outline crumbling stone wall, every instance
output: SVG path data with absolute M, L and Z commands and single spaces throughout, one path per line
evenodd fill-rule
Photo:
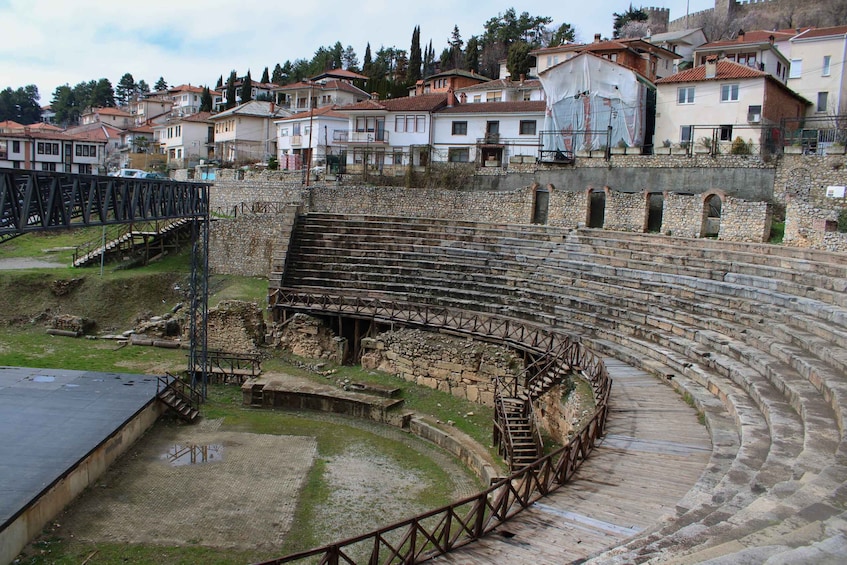
M 275 345 L 298 356 L 310 359 L 324 359 L 339 364 L 343 361 L 346 345 L 345 340 L 337 336 L 317 318 L 298 313 L 289 318 L 285 323 L 275 328 L 273 340 Z
M 267 277 L 274 270 L 275 260 L 282 258 L 287 251 L 297 207 L 292 205 L 279 213 L 257 214 L 253 213 L 243 214 L 231 219 L 217 219 L 211 222 L 209 241 L 209 268 L 212 273 Z
M 403 329 L 382 333 L 378 337 L 362 339 L 362 367 L 368 369 L 376 369 L 396 375 L 415 384 L 451 393 L 455 396 L 493 407 L 496 378 L 513 375 L 520 371 L 522 363 L 516 352 L 505 347 L 414 329 Z
M 723 203 L 722 210 L 720 230 L 718 238 L 722 240 L 759 243 L 769 240 L 772 215 L 771 202 L 750 202 L 729 196 L 725 196 Z
M 262 308 L 256 303 L 233 300 L 222 301 L 218 306 L 210 309 L 208 313 L 207 340 L 209 349 L 241 353 L 257 353 L 259 346 L 263 344 L 266 331 Z M 188 327 L 183 329 L 188 332 Z

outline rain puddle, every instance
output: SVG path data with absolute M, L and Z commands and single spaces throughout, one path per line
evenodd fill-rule
M 180 466 L 223 461 L 223 456 L 224 446 L 220 444 L 194 445 L 196 444 L 186 445 L 174 444 L 164 453 L 159 458 L 172 466 Z
M 44 375 L 36 375 L 32 377 L 32 382 L 45 383 L 54 382 L 56 377 Z

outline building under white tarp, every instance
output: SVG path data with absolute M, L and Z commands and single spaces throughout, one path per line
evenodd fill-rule
M 563 154 L 572 154 L 579 150 L 596 150 L 611 146 L 642 146 L 644 142 L 647 92 L 656 87 L 637 72 L 607 59 L 588 52 L 583 52 L 542 72 L 539 77 L 546 95 L 547 109 L 542 137 L 542 155 Z

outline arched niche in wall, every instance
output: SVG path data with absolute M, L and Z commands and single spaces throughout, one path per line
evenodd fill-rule
M 703 194 L 702 199 L 702 220 L 700 232 L 700 237 L 717 237 L 720 232 L 720 227 L 724 201 L 726 196 L 723 191 L 711 190 Z

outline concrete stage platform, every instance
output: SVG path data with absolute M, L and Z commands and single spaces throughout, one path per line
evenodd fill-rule
M 119 456 L 152 425 L 165 409 L 163 403 L 156 402 L 157 380 L 155 376 L 132 374 L 25 368 L 0 366 L 0 563 L 9 563 L 30 539 L 68 503 L 91 483 Z

